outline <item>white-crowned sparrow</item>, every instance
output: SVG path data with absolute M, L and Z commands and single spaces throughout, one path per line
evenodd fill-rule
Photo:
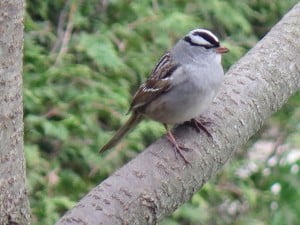
M 132 128 L 136 126 L 144 117 L 163 123 L 167 130 L 167 138 L 174 147 L 177 153 L 187 162 L 180 150 L 187 150 L 186 148 L 178 144 L 167 124 L 179 124 L 190 120 L 195 124 L 198 129 L 203 129 L 209 134 L 198 119 L 193 119 L 198 116 L 206 110 L 216 95 L 218 90 L 222 83 L 224 74 L 221 62 L 221 54 L 228 52 L 227 48 L 221 47 L 218 38 L 211 32 L 205 29 L 196 29 L 191 31 L 182 39 L 177 42 L 173 48 L 162 56 L 153 70 L 150 77 L 142 84 L 134 96 L 129 111 L 133 112 L 128 120 L 116 133 L 109 142 L 102 147 L 101 152 L 111 148 Z

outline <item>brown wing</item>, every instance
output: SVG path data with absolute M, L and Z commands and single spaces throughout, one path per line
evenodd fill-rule
M 162 56 L 156 66 L 153 70 L 151 75 L 149 79 L 144 82 L 140 87 L 134 96 L 129 111 L 133 110 L 137 110 L 143 107 L 151 102 L 155 99 L 161 94 L 167 92 L 171 87 L 171 80 L 170 76 L 179 66 L 179 64 L 174 62 L 169 52 Z

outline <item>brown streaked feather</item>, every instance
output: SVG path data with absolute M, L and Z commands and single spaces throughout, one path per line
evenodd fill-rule
M 168 90 L 171 84 L 169 80 L 147 80 L 139 89 L 135 95 L 134 96 L 131 105 L 130 110 L 136 110 L 148 104 L 156 98 L 162 93 Z
M 174 62 L 169 52 L 162 56 L 157 64 L 153 70 L 151 75 L 148 80 L 145 81 L 140 87 L 134 96 L 129 110 L 130 112 L 131 110 L 135 111 L 143 107 L 151 102 L 163 93 L 171 89 L 171 85 L 170 76 L 179 66 L 179 64 Z

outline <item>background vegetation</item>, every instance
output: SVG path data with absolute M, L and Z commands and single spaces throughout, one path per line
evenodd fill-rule
M 25 25 L 24 80 L 24 95 L 25 147 L 27 163 L 27 177 L 31 203 L 33 224 L 49 225 L 54 223 L 63 213 L 71 207 L 89 190 L 164 133 L 162 126 L 154 122 L 148 121 L 142 123 L 115 149 L 104 155 L 99 155 L 98 150 L 112 134 L 125 120 L 131 96 L 140 84 L 147 76 L 160 56 L 181 37 L 191 29 L 199 27 L 209 28 L 219 36 L 223 44 L 232 50 L 224 59 L 224 65 L 226 69 L 235 62 L 265 34 L 297 1 L 293 0 L 247 0 L 239 1 L 229 0 L 193 1 L 138 0 L 91 0 L 87 1 L 73 0 L 27 0 Z M 300 95 L 292 98 L 283 109 L 270 119 L 260 133 L 249 142 L 214 180 L 209 183 L 187 203 L 163 221 L 161 225 L 236 224 L 297 224 L 300 220 L 300 183 L 299 179 L 300 153 Z

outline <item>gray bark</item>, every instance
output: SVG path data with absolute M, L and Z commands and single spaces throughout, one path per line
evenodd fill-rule
M 225 76 L 225 81 L 221 91 L 206 115 L 215 123 L 210 127 L 213 135 L 213 140 L 203 134 L 199 134 L 189 127 L 181 126 L 175 129 L 175 134 L 180 142 L 194 151 L 183 153 L 192 166 L 185 166 L 180 158 L 176 159 L 173 150 L 167 140 L 163 138 L 151 145 L 147 149 L 92 190 L 72 209 L 60 219 L 57 225 L 68 224 L 110 224 L 114 225 L 123 224 L 155 224 L 167 215 L 171 213 L 184 203 L 230 159 L 236 149 L 247 142 L 250 137 L 257 132 L 267 118 L 281 107 L 300 87 L 300 47 L 299 43 L 300 31 L 300 4 L 298 4 L 250 51 L 238 62 L 231 68 Z
M 23 148 L 23 116 L 22 93 L 22 60 L 23 38 L 23 30 L 24 0 L 1 0 L 0 3 L 0 224 L 29 224 L 30 215 L 29 210 L 29 205 L 25 185 L 25 164 Z

